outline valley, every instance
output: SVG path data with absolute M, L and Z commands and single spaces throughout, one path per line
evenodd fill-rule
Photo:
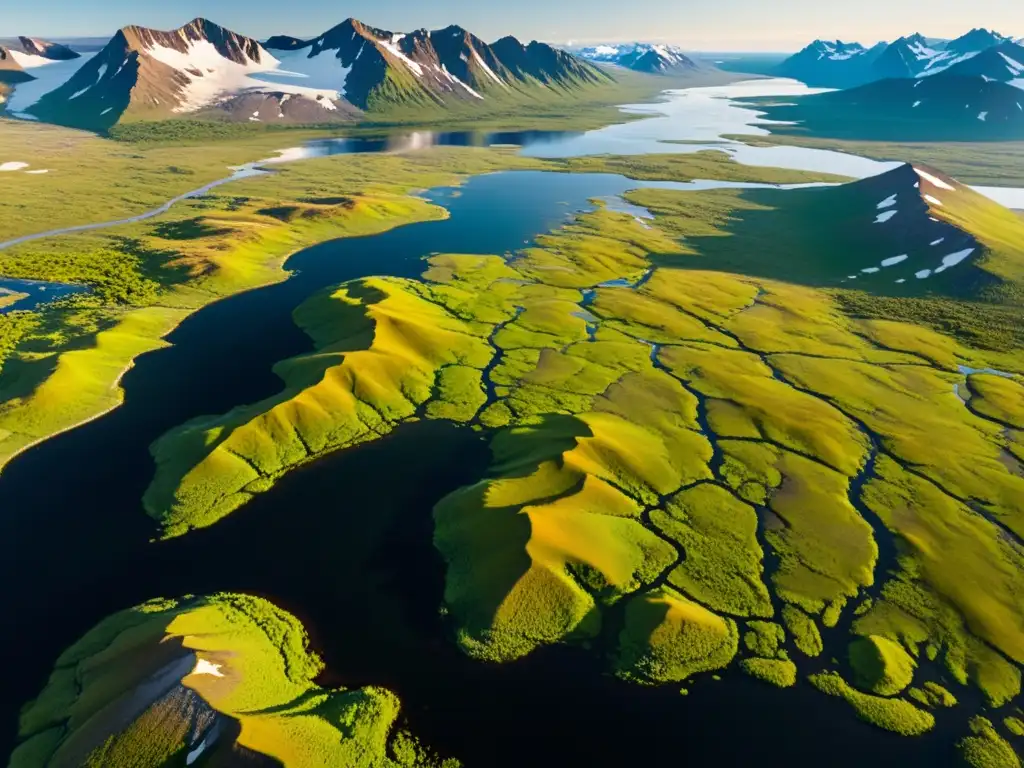
M 207 47 L 272 85 L 209 101 L 180 120 L 167 98 L 195 106 L 202 72 L 142 100 L 137 88 L 109 126 L 80 121 L 117 99 L 109 45 L 77 71 L 98 90 L 73 120 L 59 115 L 84 80 L 49 93 L 35 111 L 54 124 L 0 118 L 6 195 L 0 201 L 0 497 L 14 513 L 0 516 L 6 589 L 0 601 L 19 629 L 3 641 L 16 664 L 0 708 L 11 766 L 150 764 L 464 766 L 562 765 L 679 759 L 678 739 L 650 739 L 653 728 L 682 734 L 695 764 L 830 764 L 1019 766 L 1024 570 L 1024 218 L 997 202 L 1020 193 L 1014 142 L 828 133 L 850 91 L 818 93 L 795 81 L 733 79 L 667 46 L 623 46 L 581 57 L 504 38 L 489 46 L 459 27 L 399 35 L 349 21 L 316 38 L 249 39 L 199 19 L 168 38 L 139 27 L 121 35 L 141 71 Z M 318 56 L 347 72 L 328 125 L 301 116 L 318 95 L 275 87 L 320 88 Z M 230 116 L 276 108 L 293 127 L 272 129 Z M 358 73 L 360 56 L 387 66 L 383 82 Z M 800 127 L 770 123 L 797 108 Z

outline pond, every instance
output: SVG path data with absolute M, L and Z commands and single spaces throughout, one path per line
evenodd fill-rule
M 6 278 L 0 277 L 0 315 L 12 311 L 33 310 L 44 304 L 57 299 L 80 293 L 88 292 L 89 287 L 80 285 L 68 284 Z

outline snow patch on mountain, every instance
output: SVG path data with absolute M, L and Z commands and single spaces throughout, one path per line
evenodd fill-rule
M 955 187 L 950 185 L 941 179 L 930 174 L 920 168 L 914 167 L 914 170 L 920 178 L 928 182 L 934 186 L 951 191 L 955 191 Z
M 20 113 L 29 108 L 45 95 L 59 87 L 69 80 L 78 70 L 96 54 L 90 52 L 75 59 L 59 61 L 47 60 L 50 64 L 33 69 L 30 73 L 35 79 L 22 82 L 17 84 L 13 92 L 9 97 L 7 107 L 9 112 L 21 117 Z
M 8 50 L 12 58 L 22 69 L 31 69 L 56 64 L 59 60 L 51 59 L 46 57 L 14 50 Z
M 477 64 L 482 67 L 486 74 L 495 82 L 507 89 L 508 85 L 494 73 L 475 49 L 473 49 L 472 55 Z
M 394 34 L 390 40 L 377 40 L 378 44 L 402 62 L 418 77 L 422 77 L 423 73 L 423 69 L 421 65 L 408 58 L 399 48 L 397 43 L 407 35 L 401 34 Z
M 343 66 L 335 51 L 325 50 L 311 57 L 309 48 L 302 48 L 291 51 L 280 51 L 275 54 L 280 68 L 251 74 L 248 76 L 256 81 L 286 86 L 282 90 L 286 92 L 290 90 L 287 86 L 295 86 L 316 91 L 316 95 L 326 95 L 332 98 L 337 98 L 339 94 L 344 95 L 348 76 L 352 68 Z
M 258 61 L 248 58 L 242 63 L 225 58 L 212 43 L 206 40 L 191 41 L 186 52 L 162 46 L 153 46 L 146 51 L 152 58 L 182 73 L 189 81 L 181 95 L 181 103 L 171 110 L 175 113 L 191 113 L 217 103 L 224 95 L 251 92 L 282 92 L 310 98 L 326 109 L 333 111 L 335 107 L 332 101 L 340 98 L 347 73 L 336 60 L 332 73 L 338 78 L 332 81 L 332 87 L 320 87 L 312 82 L 315 76 L 317 83 L 327 80 L 328 75 L 324 70 L 331 66 L 329 61 L 318 62 L 314 59 L 305 72 L 280 69 L 282 62 L 260 47 Z M 300 57 L 296 56 L 290 60 L 297 70 Z M 288 81 L 310 79 L 309 84 Z

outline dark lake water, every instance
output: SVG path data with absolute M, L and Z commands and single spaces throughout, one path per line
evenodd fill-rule
M 802 686 L 784 694 L 736 673 L 699 681 L 685 698 L 673 687 L 649 688 L 623 683 L 607 676 L 600 642 L 594 652 L 552 647 L 512 665 L 474 663 L 459 652 L 439 611 L 444 570 L 432 543 L 432 506 L 444 495 L 479 476 L 489 458 L 482 437 L 470 430 L 433 422 L 406 425 L 380 441 L 332 455 L 288 475 L 275 488 L 213 527 L 170 542 L 149 543 L 155 532 L 139 501 L 154 472 L 147 446 L 168 429 L 198 415 L 214 413 L 270 395 L 281 387 L 270 368 L 275 361 L 310 349 L 309 339 L 290 322 L 292 309 L 322 287 L 365 275 L 419 276 L 425 256 L 435 252 L 506 253 L 551 229 L 593 197 L 615 195 L 641 185 L 618 176 L 506 173 L 473 178 L 460 191 L 436 190 L 428 195 L 451 210 L 449 220 L 409 225 L 381 235 L 326 242 L 294 255 L 286 265 L 297 273 L 283 283 L 219 301 L 188 318 L 170 336 L 171 347 L 144 355 L 124 378 L 125 404 L 110 414 L 37 446 L 15 460 L 0 475 L 0 614 L 6 618 L 0 641 L 7 664 L 0 704 L 0 753 L 12 745 L 18 707 L 40 690 L 58 654 L 105 615 L 152 597 L 235 590 L 265 596 L 302 618 L 329 668 L 324 683 L 386 686 L 399 693 L 412 730 L 429 744 L 464 761 L 468 767 L 674 764 L 883 766 L 942 765 L 949 742 L 938 735 L 910 741 L 857 722 L 844 704 Z

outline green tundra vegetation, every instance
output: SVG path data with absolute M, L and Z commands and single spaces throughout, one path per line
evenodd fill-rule
M 871 723 L 911 736 L 932 729 L 938 708 L 956 713 L 978 691 L 1004 721 L 1020 702 L 1024 639 L 1024 346 L 1020 318 L 1024 222 L 949 180 L 929 180 L 907 168 L 864 182 L 830 189 L 684 192 L 646 189 L 625 196 L 655 214 L 646 222 L 599 206 L 514 254 L 439 254 L 428 259 L 421 280 L 369 277 L 320 291 L 293 313 L 315 351 L 276 364 L 283 388 L 273 397 L 178 426 L 151 446 L 157 469 L 143 503 L 166 537 L 214 525 L 303 463 L 379 438 L 413 419 L 444 419 L 486 434 L 491 464 L 479 480 L 445 497 L 434 509 L 434 542 L 446 565 L 444 606 L 460 647 L 474 658 L 505 663 L 557 642 L 606 648 L 613 673 L 645 684 L 679 683 L 735 664 L 748 675 L 783 688 L 803 677 Z M 111 230 L 25 244 L 0 254 L 0 274 L 79 281 L 94 290 L 35 312 L 0 315 L 0 455 L 8 458 L 26 445 L 116 405 L 119 373 L 191 311 L 221 296 L 286 278 L 281 266 L 289 252 L 326 238 L 361 235 L 446 215 L 411 192 L 483 172 L 512 168 L 624 173 L 645 178 L 796 181 L 810 178 L 739 166 L 722 154 L 555 162 L 520 159 L 509 151 L 452 148 L 402 156 L 343 156 L 282 167 L 275 177 L 241 180 L 152 220 Z M 67 687 L 40 698 L 42 715 L 24 731 L 23 755 L 50 754 L 63 747 Z M 928 251 L 940 236 L 977 255 L 938 277 L 901 284 L 892 269 L 936 267 L 948 250 Z M 397 704 L 388 693 L 373 697 L 372 738 L 391 739 Z M 995 754 L 1003 736 L 974 725 L 962 753 Z M 902 241 L 874 220 L 892 195 L 911 239 Z M 212 702 L 205 675 L 195 689 L 218 712 L 246 724 L 250 708 Z M 876 255 L 891 253 L 910 261 L 866 273 Z M 191 609 L 159 608 L 161 633 Z M 242 745 L 270 755 L 259 740 Z M 152 740 L 180 750 L 181 740 Z
M 443 218 L 447 212 L 415 195 L 417 190 L 458 184 L 470 175 L 502 170 L 611 171 L 682 181 L 706 177 L 742 181 L 805 181 L 831 178 L 776 169 L 743 167 L 721 152 L 690 155 L 682 159 L 609 157 L 576 170 L 569 161 L 541 161 L 518 157 L 511 149 L 449 148 L 399 155 L 346 155 L 275 166 L 273 175 L 238 180 L 197 198 L 182 201 L 157 218 L 102 230 L 30 241 L 0 251 L 0 275 L 88 285 L 90 292 L 54 302 L 34 313 L 0 313 L 0 467 L 28 446 L 113 408 L 122 400 L 118 380 L 139 354 L 162 346 L 162 338 L 193 311 L 221 297 L 288 278 L 281 265 L 295 251 L 327 239 L 375 234 L 405 224 Z M 0 137 L 10 136 L 26 161 L 52 168 L 52 174 L 11 174 L 11 182 L 25 188 L 0 202 L 0 241 L 38 231 L 136 214 L 226 174 L 226 166 L 270 156 L 282 139 L 262 137 L 205 146 L 144 146 L 132 148 L 95 136 L 48 125 L 30 135 L 20 122 L 0 120 Z M 444 387 L 465 388 L 466 371 L 446 373 Z M 81 183 L 65 193 L 61 173 Z M 296 141 L 310 136 L 287 134 Z M 60 212 L 52 205 L 62 199 Z
M 263 756 L 288 766 L 359 765 L 383 768 L 405 766 L 458 766 L 454 760 L 440 761 L 423 749 L 401 726 L 399 700 L 388 690 L 371 687 L 350 690 L 321 688 L 313 681 L 324 665 L 308 648 L 306 633 L 296 618 L 259 598 L 231 593 L 177 600 L 155 600 L 106 618 L 60 656 L 43 692 L 23 709 L 20 722 L 21 743 L 10 759 L 11 768 L 56 765 L 115 766 L 143 765 L 187 765 L 204 753 L 213 761 Z
M 927 732 L 935 726 L 935 719 L 932 714 L 917 707 L 905 700 L 897 698 L 887 698 L 864 693 L 852 687 L 838 674 L 834 672 L 812 674 L 809 679 L 811 683 L 823 693 L 845 699 L 861 719 L 883 728 L 905 736 L 916 736 Z
M 779 688 L 793 686 L 800 675 L 871 724 L 913 737 L 934 728 L 936 708 L 957 711 L 973 689 L 992 707 L 1019 707 L 1024 643 L 1024 472 L 1021 465 L 1024 406 L 1024 347 L 1009 336 L 985 345 L 910 318 L 890 319 L 849 310 L 850 288 L 828 287 L 827 254 L 790 241 L 784 282 L 772 277 L 758 244 L 742 235 L 752 193 L 636 191 L 626 197 L 656 213 L 648 223 L 600 207 L 509 255 L 442 254 L 431 258 L 421 280 L 362 278 L 312 297 L 294 313 L 316 351 L 277 364 L 284 387 L 275 397 L 183 425 L 154 443 L 157 474 L 144 503 L 169 537 L 214 523 L 296 466 L 387 433 L 409 419 L 443 417 L 486 432 L 492 461 L 481 479 L 447 496 L 436 506 L 434 540 L 447 566 L 444 601 L 458 642 L 467 654 L 494 662 L 512 661 L 553 642 L 605 647 L 614 673 L 639 683 L 676 683 L 732 665 Z M 1023 253 L 1004 214 L 972 200 L 943 207 L 922 201 L 937 185 L 905 170 L 887 177 L 908 199 L 907 212 L 975 245 L 979 257 L 963 271 L 968 287 L 935 283 L 943 300 L 1014 311 Z M 860 215 L 876 216 L 886 179 L 871 187 L 837 191 Z M 802 198 L 792 205 L 821 218 L 829 206 L 803 197 L 834 198 L 835 189 L 777 193 Z M 829 237 L 823 224 L 810 235 L 820 244 L 843 241 L 845 223 Z M 964 752 L 997 750 L 976 731 Z
M 908 687 L 913 679 L 915 664 L 913 659 L 900 644 L 881 636 L 869 636 L 855 639 L 849 646 L 849 662 L 854 674 L 855 681 L 860 688 L 882 696 L 892 696 L 899 693 Z
M 1022 762 L 1013 747 L 997 731 L 990 720 L 983 717 L 974 717 L 970 723 L 971 734 L 960 741 L 959 746 L 962 764 L 971 768 L 1019 768 Z

